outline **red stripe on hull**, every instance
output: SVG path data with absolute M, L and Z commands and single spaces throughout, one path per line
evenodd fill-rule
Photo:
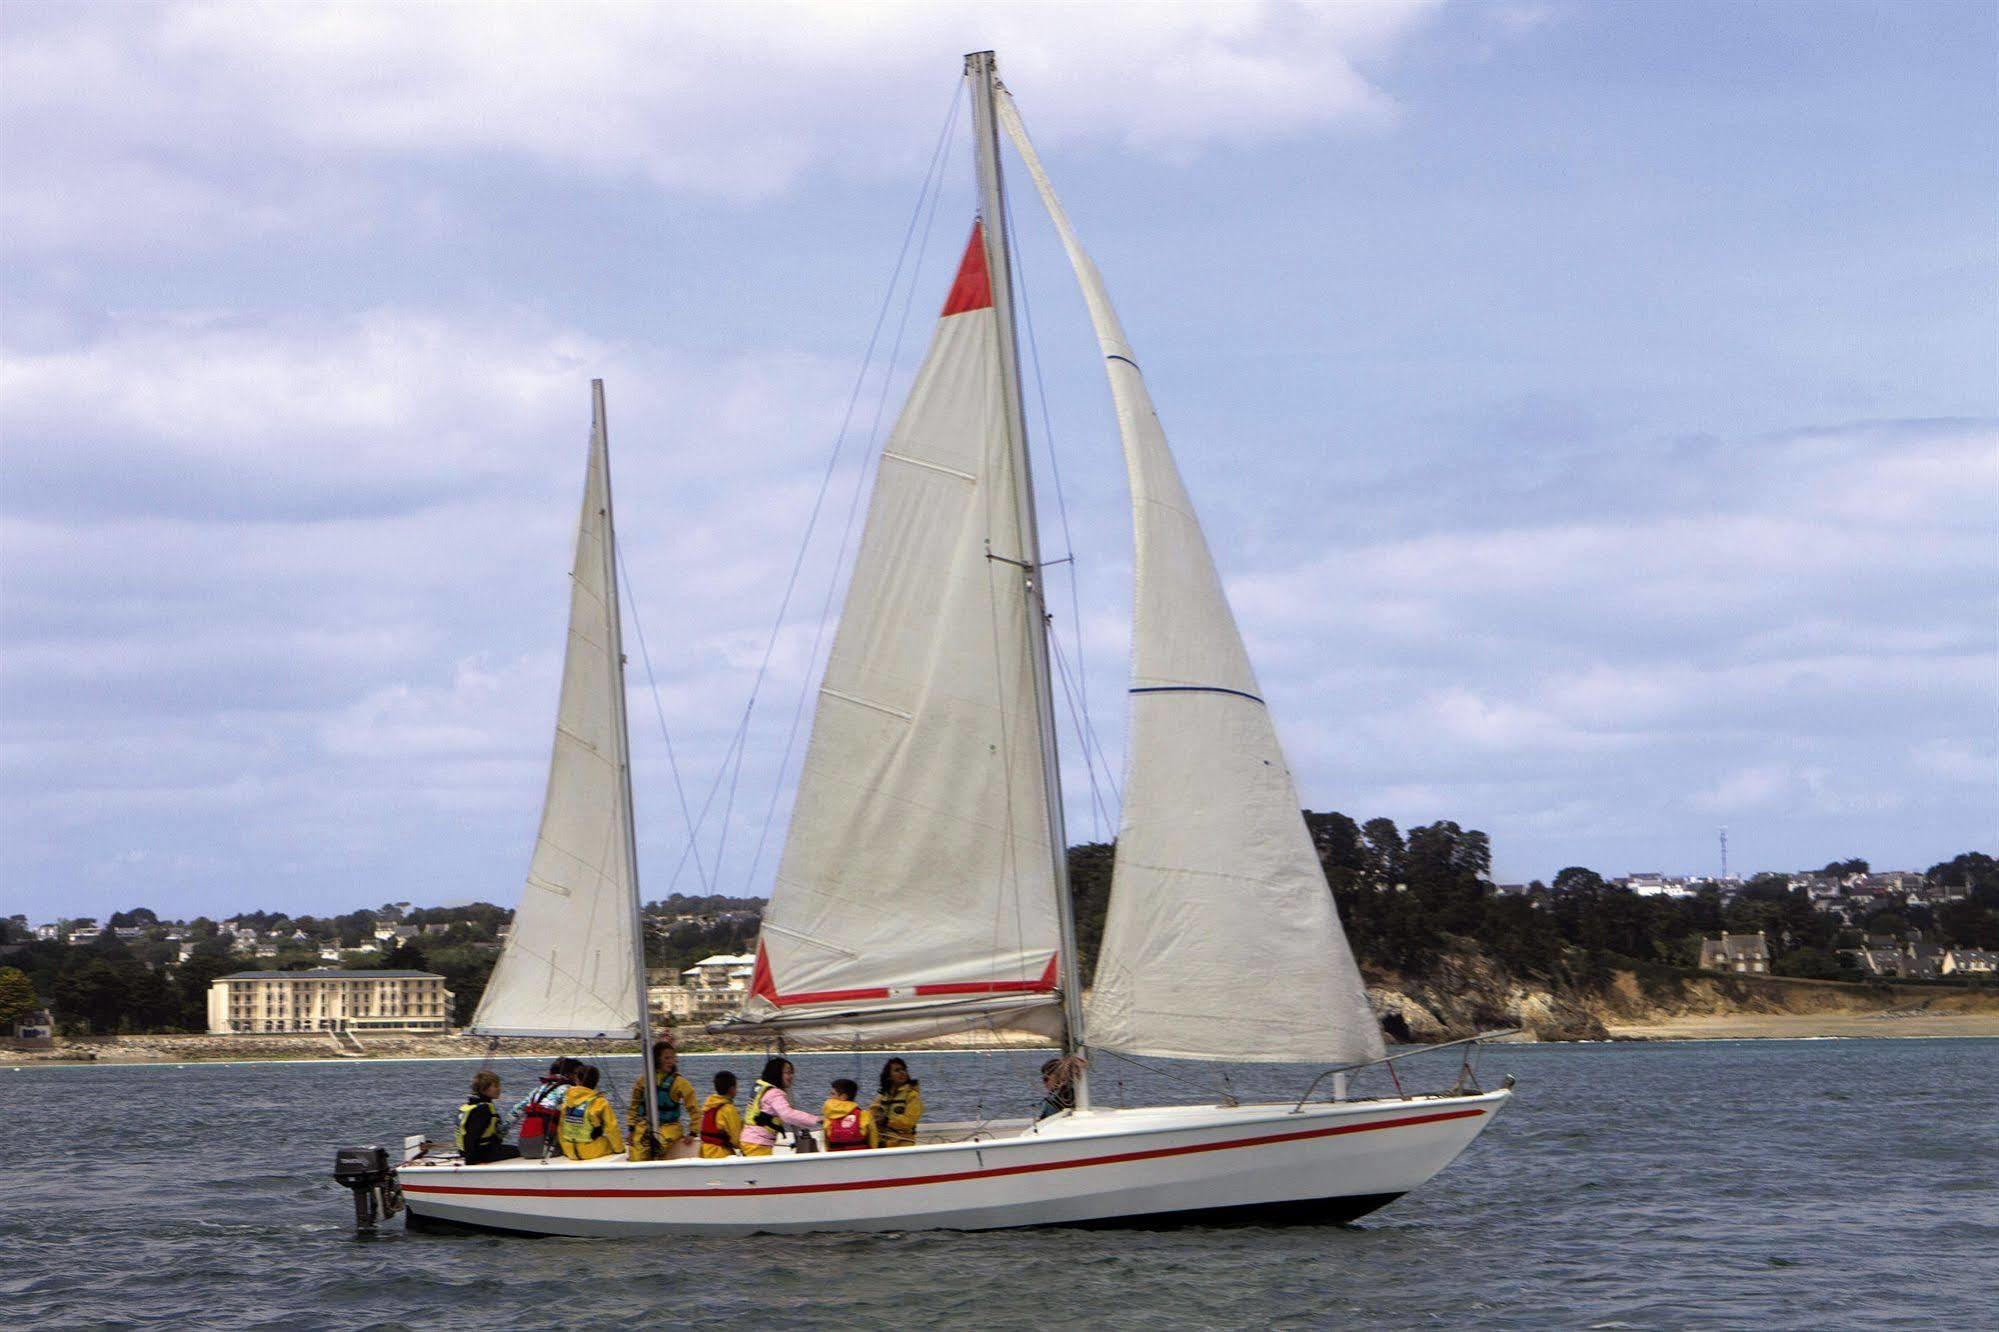
M 1488 1113 L 1482 1109 L 1468 1109 L 1412 1116 L 1386 1121 L 1299 1131 L 1224 1142 L 1116 1153 L 1089 1158 L 900 1178 L 737 1189 L 531 1189 L 467 1186 L 448 1186 L 411 1183 L 404 1174 L 402 1188 L 405 1193 L 558 1198 L 648 1198 L 773 1196 L 915 1186 L 1054 1171 L 1283 1143 L 1475 1117 Z

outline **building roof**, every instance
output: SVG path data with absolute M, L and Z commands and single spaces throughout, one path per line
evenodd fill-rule
M 274 978 L 315 979 L 347 978 L 352 979 L 445 979 L 440 974 L 416 970 L 392 970 L 325 968 L 314 968 L 294 971 L 255 970 L 233 973 L 217 978 L 223 980 L 250 980 Z

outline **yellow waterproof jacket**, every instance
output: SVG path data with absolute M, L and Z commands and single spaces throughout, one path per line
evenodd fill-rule
M 854 1150 L 859 1149 L 852 1145 L 843 1146 L 833 1141 L 833 1128 L 835 1121 L 857 1112 L 867 1148 L 880 1147 L 880 1137 L 872 1110 L 862 1109 L 854 1102 L 838 1097 L 827 1099 L 822 1108 L 822 1119 L 827 1135 L 827 1146 L 829 1150 Z
M 703 1105 L 700 1120 L 700 1156 L 709 1159 L 724 1159 L 733 1155 L 741 1154 L 743 1121 L 740 1112 L 732 1100 L 719 1094 L 710 1094 Z
M 624 1151 L 624 1144 L 614 1107 L 598 1090 L 572 1085 L 566 1092 L 558 1124 L 558 1139 L 563 1155 L 572 1159 L 589 1160 Z
M 912 1080 L 899 1088 L 877 1095 L 872 1106 L 873 1113 L 881 1132 L 882 1146 L 892 1147 L 914 1145 L 918 1124 L 925 1111 L 918 1081 Z
M 695 1088 L 684 1076 L 676 1072 L 668 1079 L 660 1079 L 660 1138 L 669 1143 L 693 1131 L 699 1116 Z M 629 1098 L 628 1121 L 635 1139 L 649 1125 L 648 1110 L 645 1097 L 646 1076 L 642 1072 L 635 1081 Z

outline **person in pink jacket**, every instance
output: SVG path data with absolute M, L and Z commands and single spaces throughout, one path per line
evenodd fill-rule
M 796 1070 L 788 1059 L 777 1057 L 768 1060 L 753 1092 L 741 1137 L 743 1155 L 751 1157 L 771 1155 L 780 1129 L 814 1131 L 821 1125 L 819 1116 L 801 1111 L 791 1105 L 788 1094 Z

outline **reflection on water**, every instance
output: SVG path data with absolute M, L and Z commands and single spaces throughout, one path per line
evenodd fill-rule
M 1869 1040 L 1492 1048 L 1481 1057 L 1482 1079 L 1520 1078 L 1515 1105 L 1437 1181 L 1351 1228 L 857 1234 L 735 1240 L 521 1240 L 484 1235 L 352 1234 L 349 1198 L 328 1177 L 334 1147 L 445 1129 L 477 1062 L 0 1069 L 0 1106 L 17 1132 L 0 1180 L 0 1306 L 17 1326 L 404 1327 L 692 1326 L 723 1321 L 769 1328 L 920 1324 L 923 1328 L 1492 1327 L 1991 1326 L 1999 1294 L 1999 1116 L 1993 1100 L 1999 1041 Z M 1037 1052 L 911 1056 L 933 1118 L 1026 1116 L 1038 1099 Z M 1220 1071 L 1185 1064 L 1152 1071 L 1106 1058 L 1095 1071 L 1099 1098 L 1136 1104 L 1212 1099 Z M 1296 1097 L 1309 1069 L 1230 1068 L 1229 1089 L 1244 1100 Z M 799 1056 L 800 1086 L 813 1095 L 835 1075 L 873 1083 L 879 1056 Z M 687 1056 L 682 1066 L 700 1086 L 719 1066 L 754 1075 L 755 1057 Z M 539 1061 L 498 1061 L 508 1092 L 524 1091 Z M 602 1061 L 620 1108 L 637 1060 Z

